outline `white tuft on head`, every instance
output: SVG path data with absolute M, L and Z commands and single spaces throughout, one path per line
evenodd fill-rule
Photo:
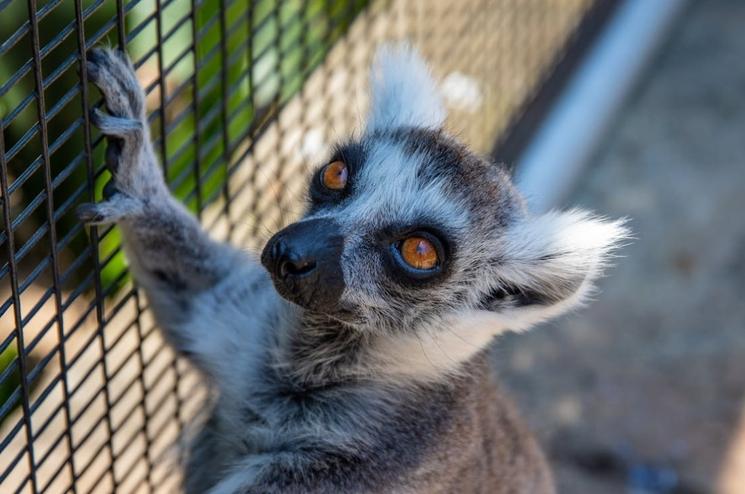
M 372 69 L 370 81 L 371 89 L 371 104 L 367 124 L 367 132 L 405 126 L 422 127 L 436 129 L 441 128 L 446 117 L 446 112 L 436 84 L 427 65 L 415 50 L 406 44 L 399 45 L 385 45 L 378 50 Z

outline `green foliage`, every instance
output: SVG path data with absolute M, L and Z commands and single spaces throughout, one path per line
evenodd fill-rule
M 17 351 L 15 347 L 11 345 L 0 353 L 0 386 L 0 407 L 6 412 L 0 416 L 0 424 L 21 404 L 21 385 L 20 374 L 18 366 Z M 39 362 L 36 357 L 32 356 L 26 356 L 26 365 L 31 368 Z M 30 383 L 31 387 L 34 388 L 38 379 L 34 383 Z
M 0 375 L 5 375 L 6 371 L 10 373 L 8 377 L 0 381 L 0 406 L 5 405 L 12 397 L 14 392 L 19 386 L 20 382 L 16 359 L 17 353 L 14 347 L 10 346 L 0 353 Z M 5 415 L 0 415 L 0 425 L 5 418 L 17 404 L 19 398 L 15 397 L 10 409 Z M 15 368 L 11 371 L 11 366 Z

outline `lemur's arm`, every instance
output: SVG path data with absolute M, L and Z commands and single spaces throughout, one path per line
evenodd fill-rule
M 176 349 L 193 357 L 202 368 L 225 357 L 219 354 L 234 338 L 225 333 L 230 325 L 214 319 L 204 327 L 194 321 L 206 312 L 199 304 L 206 298 L 213 304 L 234 304 L 229 308 L 209 307 L 210 318 L 236 317 L 236 310 L 241 310 L 242 323 L 250 322 L 251 314 L 244 308 L 238 308 L 234 292 L 246 297 L 248 286 L 258 287 L 264 275 L 260 266 L 238 250 L 212 240 L 201 228 L 197 220 L 170 194 L 152 147 L 145 113 L 145 96 L 137 80 L 131 63 L 123 52 L 106 49 L 95 49 L 90 52 L 87 67 L 89 78 L 102 91 L 109 114 L 94 109 L 91 120 L 107 138 L 106 163 L 113 176 L 104 193 L 105 202 L 81 205 L 77 211 L 82 221 L 93 224 L 118 223 L 122 229 L 125 250 L 135 279 L 145 290 L 160 325 Z M 221 299 L 216 293 L 228 295 Z M 244 298 L 243 307 L 249 306 Z M 217 355 L 202 355 L 211 352 Z

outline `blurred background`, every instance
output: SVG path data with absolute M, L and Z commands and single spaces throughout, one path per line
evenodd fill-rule
M 738 62 L 745 57 L 745 3 L 737 1 L 690 2 L 676 17 L 669 32 L 619 108 L 569 193 L 557 203 L 562 206 L 579 205 L 612 217 L 628 216 L 635 239 L 625 248 L 589 308 L 526 335 L 506 337 L 497 351 L 500 372 L 552 456 L 562 492 L 600 492 L 745 493 L 745 215 L 745 64 Z
M 320 162 L 331 143 L 358 130 L 365 111 L 368 65 L 376 47 L 384 41 L 409 40 L 431 61 L 450 112 L 448 129 L 483 154 L 511 168 L 535 211 L 578 205 L 611 217 L 627 216 L 635 238 L 623 251 L 590 307 L 525 335 L 503 337 L 494 352 L 499 374 L 550 455 L 562 493 L 745 493 L 745 220 L 745 138 L 745 4 L 736 0 L 289 0 L 0 0 L 0 364 L 0 492 L 170 492 L 178 486 L 179 436 L 197 419 L 206 393 L 193 369 L 172 354 L 155 329 L 144 298 L 129 279 L 116 228 L 85 229 L 73 219 L 75 205 L 99 197 L 108 176 L 103 165 L 103 141 L 86 117 L 101 97 L 85 80 L 86 49 L 102 43 L 127 49 L 146 90 L 153 138 L 172 189 L 216 236 L 252 249 L 300 213 L 306 172 Z

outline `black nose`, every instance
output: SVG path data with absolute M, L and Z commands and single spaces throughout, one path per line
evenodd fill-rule
M 279 239 L 272 248 L 272 255 L 275 260 L 274 272 L 281 278 L 285 278 L 288 276 L 300 276 L 308 274 L 316 268 L 317 264 L 315 259 L 312 254 L 299 252 L 292 250 L 284 239 Z
M 280 295 L 291 301 L 308 309 L 329 310 L 336 305 L 345 287 L 341 262 L 341 257 L 343 250 L 343 238 L 340 234 L 338 225 L 331 219 L 314 219 L 295 223 L 280 231 L 271 238 L 262 252 L 261 262 L 271 275 L 276 288 Z

